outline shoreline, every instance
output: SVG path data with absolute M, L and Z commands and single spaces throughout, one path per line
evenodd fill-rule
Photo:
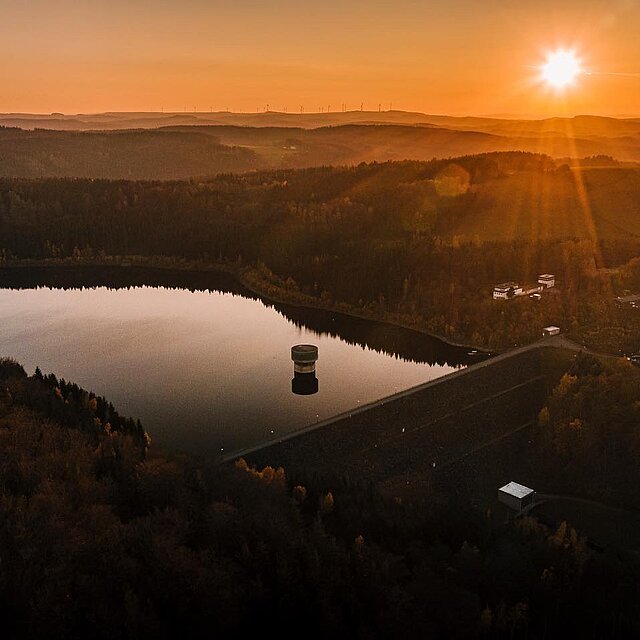
M 484 355 L 496 355 L 502 353 L 503 349 L 490 349 L 484 346 L 457 342 L 438 334 L 427 331 L 417 326 L 378 314 L 367 314 L 354 310 L 349 303 L 318 304 L 318 300 L 306 294 L 289 295 L 275 284 L 266 282 L 262 289 L 258 278 L 246 277 L 252 274 L 259 276 L 257 268 L 222 262 L 216 263 L 182 260 L 175 262 L 158 257 L 134 256 L 118 256 L 104 259 L 71 258 L 59 259 L 28 259 L 7 261 L 0 264 L 0 269 L 26 270 L 33 267 L 40 268 L 114 268 L 123 269 L 136 268 L 178 273 L 199 273 L 226 274 L 232 276 L 238 285 L 267 302 L 305 309 L 337 313 L 362 320 L 381 323 L 416 332 L 439 341 L 451 347 L 472 350 Z

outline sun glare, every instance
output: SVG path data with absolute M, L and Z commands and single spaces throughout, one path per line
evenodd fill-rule
M 563 89 L 573 84 L 576 78 L 582 71 L 581 63 L 573 51 L 565 50 L 558 50 L 548 54 L 545 62 L 541 67 L 542 79 L 549 85 L 557 89 Z

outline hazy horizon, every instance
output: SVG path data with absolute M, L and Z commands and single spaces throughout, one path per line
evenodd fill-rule
M 79 5 L 70 0 L 12 3 L 0 0 L 4 18 L 0 27 L 0 53 L 5 64 L 0 69 L 4 90 L 0 102 L 0 113 L 55 113 L 158 112 L 174 113 L 215 111 L 260 112 L 269 106 L 270 111 L 340 112 L 344 103 L 348 109 L 396 109 L 434 114 L 463 115 L 512 114 L 516 118 L 538 118 L 586 113 L 607 116 L 636 113 L 640 97 L 640 43 L 635 30 L 640 21 L 640 3 L 635 0 L 569 0 L 562 2 L 524 0 L 516 5 L 468 0 L 421 2 L 414 0 L 356 0 L 310 5 L 281 0 L 269 4 L 240 0 L 231 5 L 221 1 L 187 0 L 178 6 L 169 0 L 95 1 Z M 560 49 L 574 50 L 583 68 L 573 87 L 558 92 L 540 82 L 539 69 L 548 53 Z
M 551 115 L 543 115 L 508 113 L 447 113 L 398 109 L 348 109 L 344 111 L 308 111 L 300 112 L 272 109 L 262 111 L 240 110 L 179 110 L 175 111 L 145 110 L 72 111 L 65 112 L 57 111 L 52 112 L 24 111 L 0 111 L 0 117 L 62 117 L 66 118 L 131 115 L 168 116 L 214 116 L 223 114 L 228 116 L 239 115 L 255 115 L 259 116 L 280 115 L 292 117 L 319 116 L 335 116 L 362 113 L 375 115 L 380 114 L 407 114 L 422 115 L 426 117 L 491 119 L 500 120 L 526 120 L 537 121 L 553 119 L 574 119 L 584 117 L 607 118 L 625 120 L 640 119 L 640 112 L 619 114 L 613 113 L 582 113 Z

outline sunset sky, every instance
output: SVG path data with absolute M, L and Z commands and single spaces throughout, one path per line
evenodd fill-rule
M 146 111 L 221 110 L 254 111 L 270 105 L 271 110 L 316 111 L 321 107 L 360 109 L 389 108 L 448 114 L 545 116 L 584 113 L 611 115 L 640 115 L 640 0 L 326 0 L 315 3 L 299 0 L 184 0 L 180 2 L 167 0 L 0 0 L 0 112 L 59 112 Z M 575 86 L 558 93 L 538 82 L 538 69 L 548 51 L 558 48 L 573 49 L 591 75 L 581 74 Z

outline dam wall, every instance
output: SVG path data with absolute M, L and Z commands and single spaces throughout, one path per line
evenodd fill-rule
M 575 349 L 557 348 L 550 342 L 544 342 L 510 352 L 408 390 L 318 425 L 314 425 L 288 437 L 236 455 L 257 466 L 282 466 L 289 471 L 300 471 L 306 473 L 337 474 L 360 480 L 391 484 L 425 477 L 474 451 L 533 423 L 549 392 L 575 355 Z

